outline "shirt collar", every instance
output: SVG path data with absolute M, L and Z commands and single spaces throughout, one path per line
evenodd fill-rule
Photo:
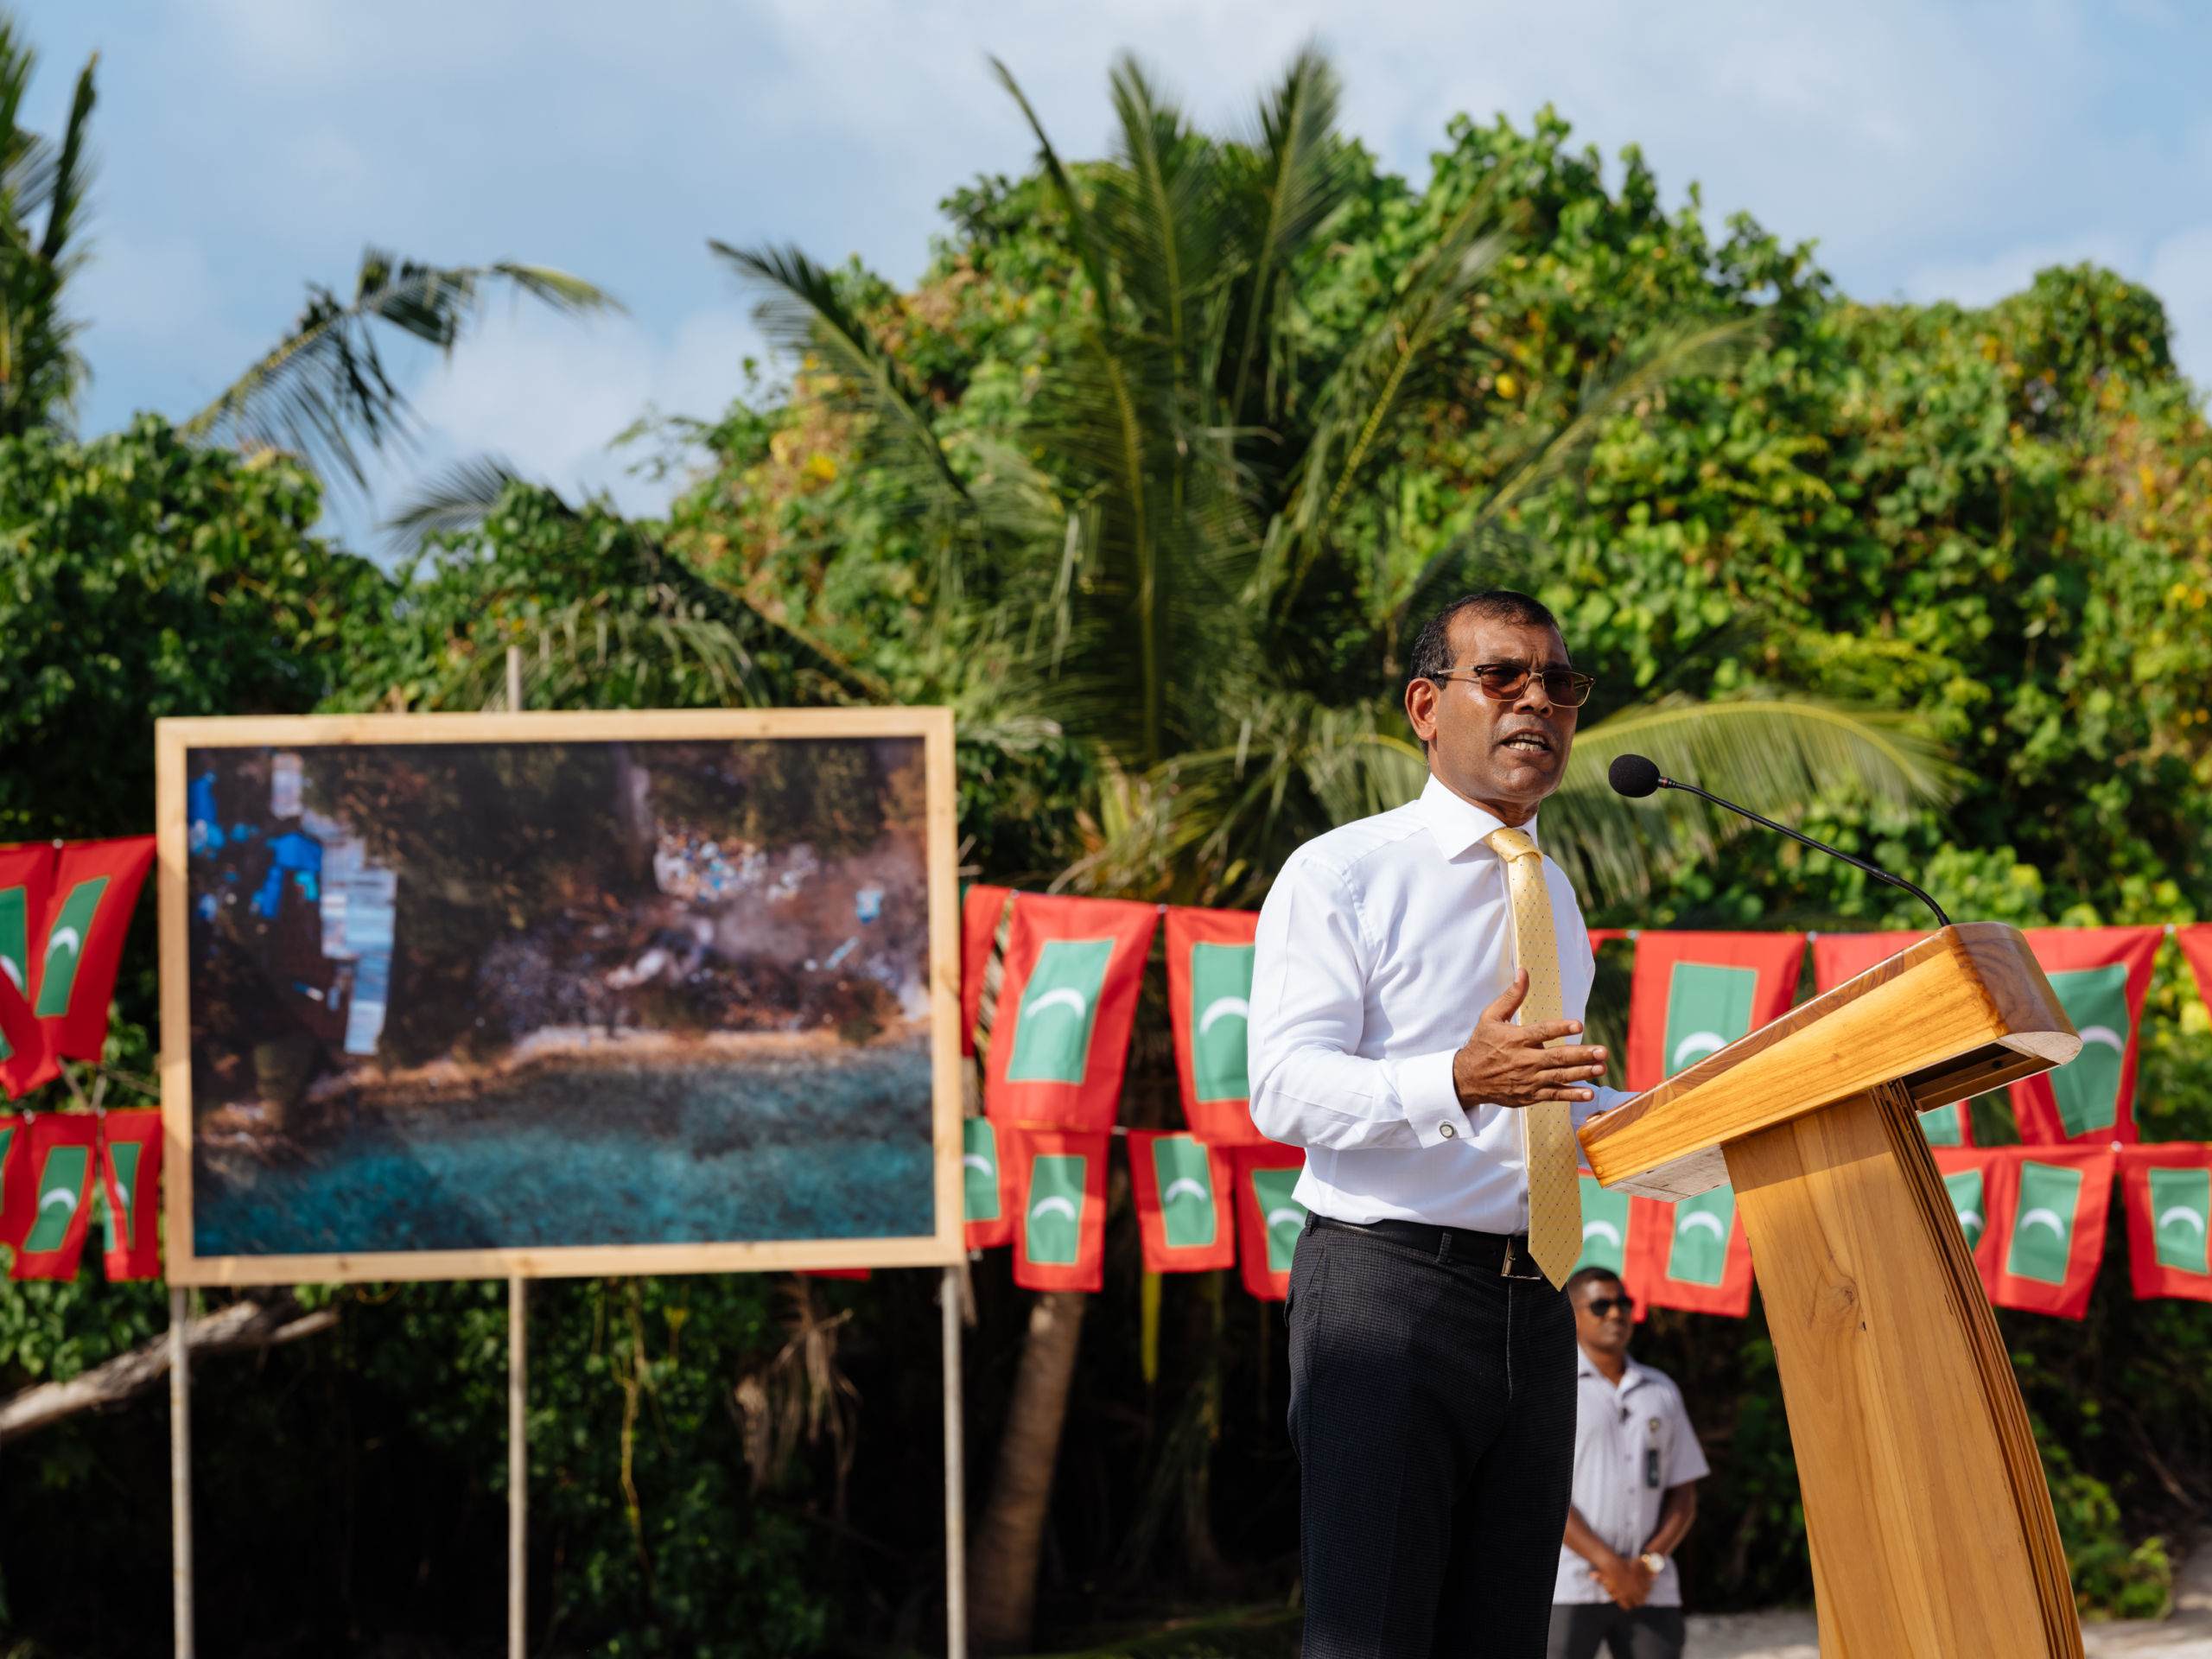
M 1576 1351 L 1579 1377 L 1593 1379 L 1606 1382 L 1616 1389 L 1618 1394 L 1625 1395 L 1643 1380 L 1645 1370 L 1631 1357 L 1624 1357 L 1624 1370 L 1618 1384 L 1612 1384 L 1596 1366 L 1578 1342 Z
M 1463 798 L 1433 774 L 1418 798 L 1417 807 L 1421 821 L 1447 859 L 1455 858 L 1485 841 L 1486 837 L 1503 825 L 1502 821 L 1486 810 Z M 1533 842 L 1540 843 L 1535 817 L 1521 827 Z

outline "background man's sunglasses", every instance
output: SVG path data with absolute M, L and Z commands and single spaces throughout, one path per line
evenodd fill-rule
M 1615 1310 L 1632 1315 L 1633 1310 L 1632 1298 L 1624 1295 L 1618 1297 L 1602 1297 L 1591 1299 L 1582 1305 L 1592 1316 L 1602 1319 L 1607 1317 Z
M 1523 663 L 1501 662 L 1472 664 L 1466 668 L 1443 671 L 1430 677 L 1440 683 L 1465 677 L 1475 681 L 1484 696 L 1497 701 L 1514 701 L 1524 694 L 1532 678 L 1541 678 L 1547 698 L 1554 704 L 1579 708 L 1586 702 L 1596 683 L 1592 675 L 1565 668 L 1535 669 Z

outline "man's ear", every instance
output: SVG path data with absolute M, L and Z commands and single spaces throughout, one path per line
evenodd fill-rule
M 1440 690 L 1435 682 L 1423 678 L 1416 678 L 1409 681 L 1405 698 L 1408 716 L 1416 735 L 1426 747 L 1433 741 L 1437 727 L 1435 713 Z

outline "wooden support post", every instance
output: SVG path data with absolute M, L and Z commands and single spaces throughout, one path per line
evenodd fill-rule
M 509 1424 L 508 1659 L 527 1659 L 527 1590 L 526 1568 L 528 1457 L 526 1414 L 527 1391 L 527 1281 L 518 1275 L 508 1279 L 510 1352 Z
M 187 1337 L 188 1291 L 173 1285 L 170 1292 L 169 1365 L 172 1498 L 174 1649 L 176 1659 L 194 1659 L 194 1639 L 189 1405 L 189 1364 Z
M 947 1601 L 947 1659 L 967 1659 L 963 1413 L 962 1389 L 962 1287 L 959 1265 L 944 1268 L 940 1291 L 943 1341 L 946 1589 Z
M 505 666 L 508 709 L 512 712 L 520 712 L 523 708 L 523 656 L 519 646 L 511 645 L 506 650 Z

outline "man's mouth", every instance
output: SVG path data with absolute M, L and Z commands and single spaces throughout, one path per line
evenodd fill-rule
M 1536 731 L 1522 731 L 1512 734 L 1502 740 L 1500 747 L 1510 751 L 1530 754 L 1551 753 L 1553 746 L 1547 736 Z

